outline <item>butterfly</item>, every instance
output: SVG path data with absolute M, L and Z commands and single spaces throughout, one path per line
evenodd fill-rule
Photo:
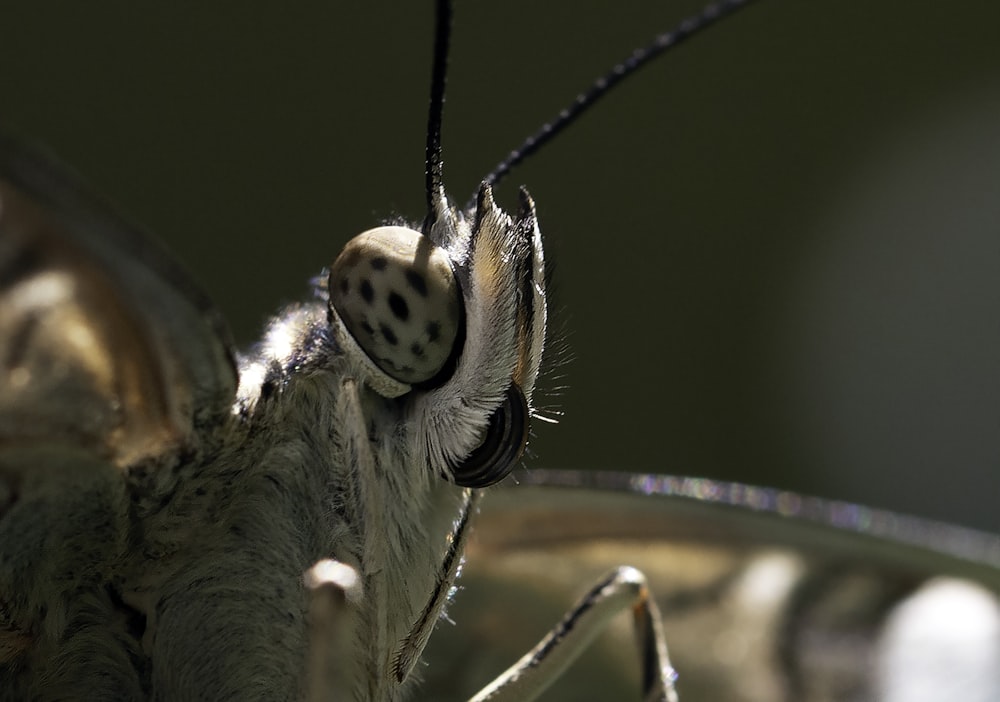
M 610 421 L 613 423 L 607 429 L 608 434 L 623 437 L 617 440 L 617 441 L 626 446 L 634 445 L 637 441 L 637 437 L 645 437 L 640 440 L 650 442 L 654 438 L 658 438 L 655 431 L 650 430 L 649 417 L 658 418 L 662 416 L 659 412 L 665 411 L 680 414 L 680 410 L 663 410 L 659 401 L 657 404 L 658 411 L 654 411 L 649 409 L 639 409 L 636 411 L 621 413 L 618 416 L 609 418 L 603 413 L 599 413 L 595 415 L 595 420 L 606 421 Z M 601 356 L 601 367 L 605 366 L 617 369 L 617 372 L 626 373 L 625 377 L 628 378 L 627 372 L 629 368 L 638 365 L 628 360 L 616 362 L 603 360 L 605 356 Z M 644 398 L 642 393 L 636 391 L 637 382 L 624 382 L 620 384 L 628 389 L 628 397 L 630 402 L 641 402 Z M 572 463 L 578 460 L 579 453 L 574 454 L 571 447 L 565 451 L 554 452 L 555 455 L 564 455 L 567 457 L 560 459 L 556 459 L 555 463 L 563 460 Z M 578 371 L 574 367 L 581 369 L 585 378 L 588 374 L 586 365 L 587 360 L 585 357 L 576 361 L 570 368 L 575 375 Z M 544 443 L 548 437 L 542 432 L 538 432 L 539 436 L 536 443 L 538 444 L 536 449 L 542 456 L 546 454 Z M 259 239 L 260 237 L 249 236 L 244 238 L 245 240 L 240 241 L 240 246 L 249 248 L 255 245 L 253 239 Z M 589 264 L 582 265 L 576 268 L 585 271 L 592 271 L 596 269 L 598 264 L 592 260 Z M 685 456 L 689 455 L 681 451 L 678 457 L 678 451 L 672 450 L 671 455 L 677 456 L 676 461 L 682 464 L 686 462 Z M 697 409 L 699 405 L 679 399 L 677 403 L 677 407 L 685 407 L 689 408 L 693 406 Z M 600 317 L 606 329 L 606 320 L 615 318 L 609 311 L 595 316 Z M 587 395 L 595 395 L 594 403 L 602 402 L 597 400 L 597 396 L 592 389 L 587 389 L 585 385 L 583 388 L 577 391 Z M 254 199 L 258 201 L 267 199 L 267 188 L 262 188 Z M 245 307 L 258 310 L 267 309 L 268 305 L 254 305 L 247 303 Z M 616 406 L 625 404 L 621 399 L 602 401 L 607 404 L 611 404 Z M 180 208 L 186 212 L 177 214 L 185 219 L 191 218 L 186 213 L 193 208 Z M 563 237 L 564 242 L 570 240 L 571 235 L 567 233 L 559 235 L 557 232 L 556 237 Z M 624 462 L 628 462 L 634 466 L 635 462 L 631 456 L 626 454 Z M 717 372 L 725 372 L 726 368 L 724 363 L 721 367 L 713 365 Z M 372 207 L 384 207 L 384 199 L 370 206 Z M 616 442 L 611 440 L 604 442 L 598 442 L 602 445 L 606 444 L 612 447 Z M 210 275 L 202 275 L 201 278 L 213 278 L 216 272 L 214 269 Z M 312 272 L 308 267 L 303 275 L 297 277 L 298 280 Z M 684 231 L 686 228 L 682 222 L 675 226 L 680 230 Z M 498 148 L 505 148 L 511 140 L 507 139 Z M 563 264 L 560 268 L 560 274 L 570 266 Z M 647 275 L 642 277 L 652 280 L 656 279 L 654 275 Z M 594 359 L 597 354 L 591 354 L 590 364 L 595 363 Z M 672 299 L 677 300 L 684 297 L 681 295 L 674 295 Z M 704 416 L 704 410 L 700 413 L 696 412 L 692 413 L 696 416 Z M 665 396 L 669 393 L 648 393 L 652 395 L 661 395 Z M 167 227 L 168 230 L 175 230 L 182 227 L 175 226 L 173 227 Z M 477 134 L 477 139 L 485 140 L 486 137 Z M 705 131 L 716 134 L 718 130 L 713 130 L 709 129 Z M 595 373 L 592 375 L 604 377 L 604 373 Z M 597 432 L 590 431 L 586 433 L 596 436 Z M 380 171 L 378 177 L 384 177 L 380 169 L 372 169 Z M 624 202 L 623 198 L 612 198 L 620 202 Z M 636 294 L 643 292 L 642 288 L 636 289 Z M 732 35 L 725 34 L 724 36 L 728 41 Z M 329 190 L 329 185 L 322 188 L 325 192 Z M 531 180 L 525 175 L 525 179 L 530 185 Z M 400 191 L 405 190 L 402 188 L 395 188 L 394 191 Z M 246 217 L 249 219 L 254 219 L 252 211 L 250 216 Z M 594 309 L 601 309 L 598 305 L 594 303 Z M 359 228 L 352 228 L 348 231 L 353 231 L 360 230 Z M 677 367 L 683 367 L 684 363 L 678 363 Z M 707 400 L 702 400 L 706 405 L 711 403 Z M 720 464 L 732 461 L 720 460 Z M 602 228 L 608 229 L 612 226 L 610 224 Z M 690 339 L 691 335 L 680 334 Z M 682 359 L 691 360 L 686 356 L 682 356 Z M 361 180 L 361 178 L 352 174 L 351 176 Z M 316 182 L 322 182 L 322 179 L 316 178 Z M 642 195 L 638 195 L 638 199 L 644 199 Z M 694 243 L 689 241 L 689 246 L 694 246 Z M 602 461 L 609 462 L 606 456 Z M 558 158 L 554 156 L 553 160 L 558 162 Z M 718 283 L 719 281 L 713 279 L 712 283 Z M 612 334 L 610 335 L 605 333 L 604 336 L 616 336 Z M 602 61 L 602 67 L 608 61 Z M 601 225 L 589 225 L 601 228 Z M 214 292 L 212 297 L 219 297 Z M 690 133 L 696 130 L 688 130 L 687 133 Z M 406 209 L 411 210 L 414 208 L 401 208 L 399 209 Z M 712 249 L 705 250 L 709 252 L 715 251 Z M 310 180 L 307 177 L 300 180 Z M 696 467 L 694 472 L 700 472 Z M 253 161 L 254 155 L 249 157 Z M 157 158 L 156 161 L 162 161 L 162 159 Z M 333 246 L 334 250 L 340 246 Z M 669 236 L 665 236 L 664 239 L 669 239 Z M 594 71 L 590 71 L 586 74 L 588 75 Z M 451 138 L 458 140 L 457 136 Z M 553 202 L 554 200 L 547 200 L 547 202 Z M 676 275 L 671 279 L 676 280 Z M 696 424 L 693 419 L 691 424 Z M 318 22 L 318 26 L 324 23 Z M 589 344 L 583 344 L 589 348 Z M 453 95 L 452 101 L 456 100 Z M 635 113 L 641 112 L 636 109 Z M 450 159 L 455 160 L 453 155 Z M 683 67 L 677 69 L 679 72 Z M 564 243 L 563 247 L 568 249 Z M 259 312 L 255 312 L 252 314 L 259 314 Z M 645 348 L 656 348 L 655 346 Z M 627 356 L 624 358 L 628 359 L 631 358 Z M 706 367 L 709 365 L 706 360 Z M 575 385 L 575 380 L 571 383 Z M 551 431 L 547 434 L 555 433 Z M 618 453 L 615 458 L 619 458 Z M 758 44 L 761 42 L 758 38 Z M 607 133 L 606 127 L 604 133 Z M 474 176 L 471 182 L 474 182 Z M 367 214 L 366 211 L 361 214 Z M 245 274 L 247 271 L 241 271 Z M 662 168 L 662 164 L 658 164 Z M 557 198 L 559 194 L 555 194 Z M 650 199 L 647 195 L 646 199 Z M 637 425 L 632 427 L 629 425 Z M 752 15 L 747 16 L 752 18 Z M 449 104 L 449 109 L 452 107 Z M 794 142 L 794 139 L 789 140 Z M 288 277 L 293 279 L 293 276 Z M 580 228 L 582 231 L 582 224 Z M 365 114 L 368 114 L 366 110 Z M 457 118 L 455 121 L 459 121 Z M 339 212 L 334 214 L 340 214 Z M 244 275 L 244 278 L 248 277 Z M 245 285 L 245 279 L 243 282 Z

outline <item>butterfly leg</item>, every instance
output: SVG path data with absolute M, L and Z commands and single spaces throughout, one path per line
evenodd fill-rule
M 307 678 L 307 702 L 326 702 L 353 698 L 350 688 L 352 683 L 351 672 L 345 665 L 352 640 L 351 607 L 360 603 L 363 596 L 361 580 L 356 570 L 348 565 L 325 558 L 308 570 L 304 578 L 309 600 L 309 655 L 306 672 Z
M 600 580 L 534 648 L 470 700 L 470 702 L 525 702 L 535 699 L 551 684 L 561 676 L 564 671 L 617 614 L 627 609 L 632 610 L 642 669 L 643 701 L 648 702 L 677 702 L 678 698 L 673 685 L 675 674 L 669 660 L 659 612 L 649 592 L 644 574 L 628 566 L 618 568 Z

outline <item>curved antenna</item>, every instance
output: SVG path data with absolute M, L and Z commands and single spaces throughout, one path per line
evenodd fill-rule
M 538 131 L 530 136 L 493 169 L 482 181 L 493 186 L 500 181 L 515 167 L 565 129 L 625 79 L 635 74 L 639 69 L 668 50 L 681 44 L 690 37 L 750 4 L 754 0 L 722 0 L 706 6 L 700 12 L 685 19 L 672 30 L 657 36 L 646 46 L 637 50 L 597 80 L 584 92 L 578 94 L 573 103 L 559 112 L 555 119 L 545 123 Z M 475 196 L 466 204 L 466 209 L 471 209 L 475 201 Z
M 425 186 L 428 211 L 425 226 L 425 230 L 434 221 L 436 206 L 444 197 L 443 188 L 443 166 L 441 154 L 441 131 L 448 56 L 451 35 L 452 7 L 450 0 L 438 0 L 436 7 L 435 37 L 427 129 L 427 138 L 425 150 Z

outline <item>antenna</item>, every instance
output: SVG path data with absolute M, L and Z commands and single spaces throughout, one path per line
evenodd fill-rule
M 572 104 L 560 111 L 554 119 L 545 123 L 539 130 L 530 136 L 493 169 L 482 181 L 492 186 L 499 182 L 515 167 L 568 127 L 614 88 L 644 66 L 670 49 L 676 47 L 696 34 L 750 4 L 754 0 L 722 0 L 706 6 L 700 12 L 685 19 L 672 30 L 656 36 L 650 43 L 634 52 L 593 83 L 588 89 L 577 96 Z M 466 204 L 466 210 L 473 207 L 475 197 Z
M 437 203 L 444 198 L 441 149 L 441 132 L 448 57 L 451 36 L 452 6 L 450 0 L 439 0 L 436 4 L 436 15 L 434 50 L 429 105 L 425 154 L 425 186 L 428 211 L 425 223 L 425 231 L 434 222 Z

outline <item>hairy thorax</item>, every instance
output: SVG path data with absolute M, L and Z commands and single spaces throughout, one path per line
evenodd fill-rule
M 350 652 L 356 659 L 346 669 L 386 672 L 392 655 L 419 615 L 433 587 L 462 490 L 430 473 L 422 480 L 396 472 L 414 469 L 413 455 L 420 447 L 408 426 L 405 404 L 389 403 L 343 376 L 329 339 L 314 339 L 309 358 L 278 358 L 266 344 L 242 364 L 240 399 L 229 424 L 216 432 L 217 445 L 204 447 L 200 459 L 179 465 L 172 480 L 146 476 L 157 487 L 144 496 L 133 525 L 137 545 L 127 571 L 136 575 L 123 582 L 124 600 L 146 617 L 141 648 L 150 661 L 153 689 L 173 689 L 189 675 L 196 679 L 210 660 L 220 689 L 205 692 L 220 699 L 236 691 L 225 689 L 226 679 L 244 681 L 259 670 L 263 699 L 292 699 L 300 695 L 306 648 L 307 601 L 301 574 L 320 559 L 331 558 L 354 567 L 360 573 L 366 605 L 349 613 L 359 646 Z M 388 690 L 357 689 L 359 697 L 383 699 Z M 305 321 L 288 333 L 309 334 L 309 314 L 302 313 Z M 306 364 L 294 374 L 283 372 L 289 363 Z M 388 675 L 365 675 L 365 686 Z M 218 676 L 220 659 L 230 674 Z M 427 472 L 430 467 L 417 461 L 416 469 Z M 290 314 L 274 325 L 287 325 Z

